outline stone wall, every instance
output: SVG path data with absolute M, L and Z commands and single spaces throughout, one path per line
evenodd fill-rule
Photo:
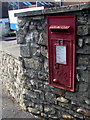
M 84 4 L 82 5 L 74 5 L 65 7 L 57 8 L 52 8 L 37 12 L 29 12 L 21 14 L 17 14 L 18 18 L 19 30 L 17 36 L 17 40 L 20 45 L 20 50 L 21 56 L 19 61 L 20 65 L 20 67 L 18 68 L 16 62 L 13 58 L 9 57 L 10 58 L 12 62 L 8 65 L 9 68 L 11 65 L 11 70 L 8 70 L 10 75 L 8 81 L 10 81 L 8 87 L 11 83 L 12 92 L 17 100 L 23 108 L 27 110 L 35 115 L 37 115 L 47 120 L 70 120 L 68 119 L 77 120 L 89 120 L 90 118 L 90 14 L 89 16 L 90 8 L 90 4 Z M 49 85 L 48 80 L 48 62 L 47 41 L 47 35 L 46 31 L 47 27 L 47 23 L 46 18 L 48 15 L 50 16 L 75 15 L 77 16 L 76 25 L 76 57 L 76 73 L 75 88 L 75 92 L 71 92 L 60 89 Z M 7 65 L 8 61 L 6 55 L 6 57 L 3 61 L 3 65 Z M 12 68 L 13 64 L 16 64 L 16 68 Z M 6 73 L 5 69 L 8 67 L 4 67 L 4 73 Z M 14 79 L 12 81 L 12 78 L 16 78 Z M 12 73 L 13 70 L 13 75 Z
M 0 51 L 0 55 L 2 55 L 0 61 L 0 69 L 1 67 L 0 72 L 0 77 L 2 78 L 2 82 L 4 83 L 6 88 L 15 100 L 23 107 L 23 98 L 22 94 L 25 92 L 24 87 L 23 87 L 25 78 L 23 74 L 24 74 L 24 70 L 22 66 L 22 60 L 19 58 L 17 58 L 11 55 L 12 54 L 7 54 L 6 52 L 2 51 Z M 25 110 L 25 107 L 24 108 Z

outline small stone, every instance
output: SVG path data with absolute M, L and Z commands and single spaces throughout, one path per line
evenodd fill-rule
M 77 105 L 77 102 L 75 101 L 71 101 L 72 106 L 73 105 Z
M 48 60 L 46 59 L 44 62 L 44 66 L 45 72 L 48 72 L 49 70 L 48 64 Z
M 25 95 L 26 99 L 31 98 L 37 98 L 37 96 L 35 92 L 31 92 L 31 91 Z
M 41 112 L 41 116 L 46 117 L 47 115 L 48 114 L 42 113 Z
M 85 86 L 86 86 L 86 84 L 88 85 L 88 83 L 90 83 L 89 77 L 90 78 L 90 71 L 88 71 L 86 70 L 86 71 L 80 71 L 80 74 L 81 74 L 81 80 L 85 82 Z M 83 84 L 83 83 L 82 84 Z M 83 85 L 84 86 L 84 85 Z M 83 87 L 82 88 L 83 88 Z
M 88 87 L 88 84 L 83 82 L 81 83 L 80 83 L 79 87 L 79 91 L 82 92 L 83 92 L 87 91 Z
M 27 69 L 26 74 L 28 76 L 31 78 L 35 78 L 36 76 L 36 71 L 29 69 Z
M 30 107 L 34 107 L 34 103 L 30 102 L 32 101 L 24 100 L 25 106 Z
M 49 106 L 45 106 L 44 109 L 44 110 L 46 113 L 54 111 L 53 112 L 55 111 L 54 108 L 53 108 Z
M 66 95 L 65 94 L 65 90 L 61 89 L 56 89 L 58 88 L 55 89 L 54 87 L 55 91 L 54 92 L 59 95 L 62 96 Z
M 40 33 L 39 37 L 38 44 L 45 45 L 46 45 L 46 33 L 42 32 L 44 33 Z
M 89 105 L 90 105 L 90 99 L 86 98 L 85 99 L 85 103 Z
M 90 36 L 87 36 L 85 39 L 85 43 L 86 45 L 90 45 Z
M 38 78 L 43 80 L 47 80 L 48 78 L 48 74 L 44 72 L 38 72 Z
M 87 116 L 90 116 L 90 111 L 87 110 L 83 108 L 78 108 L 76 111 L 79 113 L 83 114 Z
M 54 119 L 52 120 L 57 120 L 58 118 L 59 117 L 55 114 L 53 115 L 48 115 L 48 117 Z
M 65 114 L 67 115 L 63 115 L 61 116 L 65 119 L 73 119 L 74 117 L 70 115 L 69 115 Z
M 58 97 L 56 100 L 64 103 L 68 103 L 70 101 L 66 99 L 67 98 L 62 97 Z
M 14 86 L 18 89 L 19 89 L 19 84 L 16 82 L 14 82 Z
M 78 66 L 77 65 L 76 70 L 86 70 L 88 68 L 85 66 Z
M 44 87 L 43 83 L 41 82 L 43 81 L 38 81 L 37 86 L 38 89 L 43 89 Z
M 34 86 L 36 85 L 35 80 L 30 80 L 31 85 Z
M 39 104 L 37 104 L 36 103 L 35 108 L 41 111 L 42 113 L 43 111 L 43 105 Z
M 41 49 L 36 49 L 34 48 L 33 52 L 33 56 L 40 56 L 41 55 L 40 50 Z
M 37 110 L 33 108 L 29 107 L 28 108 L 28 112 L 30 112 L 34 114 L 38 114 L 36 115 L 40 114 L 40 111 Z
M 51 110 L 47 107 L 45 107 L 44 110 L 45 112 L 49 112 Z
M 73 116 L 76 118 L 79 118 L 81 120 L 85 119 L 84 118 L 82 114 L 74 112 Z
M 36 70 L 40 70 L 41 66 L 40 60 L 37 58 L 32 58 L 28 59 L 26 57 L 24 60 L 26 69 L 27 68 L 31 68 Z
M 77 72 L 76 76 L 78 83 L 81 79 L 80 76 Z
M 28 44 L 26 45 L 25 43 L 24 45 L 20 45 L 20 52 L 21 56 L 26 57 L 30 57 L 31 56 L 30 49 L 30 45 Z
M 50 102 L 54 102 L 55 100 L 55 94 L 48 92 L 46 92 L 45 95 L 45 99 Z
M 32 32 L 30 33 L 28 33 L 25 38 L 26 42 L 27 43 L 31 43 L 29 42 L 33 41 L 34 37 L 34 33 Z
M 24 37 L 25 37 L 23 34 L 22 32 L 22 34 L 18 33 L 17 36 L 17 44 L 21 44 L 25 43 Z
M 41 49 L 41 54 L 47 58 L 48 58 L 48 53 L 47 55 L 48 51 L 47 53 L 47 47 L 43 46 L 45 47 L 41 47 L 40 51 Z
M 38 44 L 37 46 L 37 44 L 32 42 L 31 45 L 32 48 L 37 48 L 38 50 L 39 46 Z
M 82 47 L 83 45 L 83 40 L 84 39 L 80 38 L 79 37 L 78 42 L 79 47 Z
M 29 30 L 35 30 L 36 28 L 35 23 L 33 22 L 31 22 L 29 26 Z

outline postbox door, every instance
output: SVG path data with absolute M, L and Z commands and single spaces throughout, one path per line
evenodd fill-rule
M 71 60 L 72 56 L 71 58 L 72 54 L 72 46 L 73 48 L 71 40 L 52 40 L 52 44 L 53 48 L 52 46 L 53 50 L 52 48 L 53 56 L 53 60 L 52 64 L 53 70 L 53 75 L 52 77 L 53 81 L 52 79 L 53 84 L 60 85 L 70 88 L 71 88 L 71 81 L 72 83 L 71 79 L 72 75 L 71 71 L 72 67 L 72 58 Z

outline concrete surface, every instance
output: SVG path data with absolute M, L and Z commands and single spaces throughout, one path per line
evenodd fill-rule
M 12 55 L 17 58 L 20 56 L 20 46 L 21 45 L 17 44 L 17 40 L 12 40 L 8 41 L 0 41 L 0 50 L 5 51 L 7 53 Z
M 15 40 L 17 38 L 15 37 L 0 37 L 0 41 L 8 41 Z
M 2 87 L 2 92 L 3 90 L 2 95 L 2 118 L 34 118 L 34 116 L 28 112 L 21 110 L 19 106 L 16 102 L 9 94 L 6 90 L 3 84 Z M 1 100 L 1 95 L 0 98 Z

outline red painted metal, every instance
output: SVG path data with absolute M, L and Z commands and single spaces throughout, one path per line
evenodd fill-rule
M 56 26 L 56 25 L 52 25 L 51 24 L 50 29 L 69 29 L 71 27 L 69 26 L 62 25 Z
M 48 29 L 48 50 L 49 66 L 49 82 L 51 85 L 65 90 L 74 91 L 75 83 L 75 45 L 76 47 L 75 43 L 76 37 L 75 39 L 76 34 L 75 36 L 76 26 L 76 17 L 74 16 L 49 16 L 47 17 Z M 56 48 L 58 45 L 58 48 L 65 48 L 65 53 L 64 53 L 61 55 L 65 54 L 64 56 L 66 61 L 65 63 L 61 61 L 62 62 L 57 62 L 56 57 L 58 55 L 56 55 Z M 60 52 L 62 51 L 59 51 L 57 54 L 62 54 L 61 53 L 59 53 Z M 56 30 L 52 32 L 52 29 L 54 29 Z M 60 31 L 57 30 L 60 29 Z M 64 30 L 66 29 L 67 31 Z M 61 57 L 60 59 L 62 59 Z

